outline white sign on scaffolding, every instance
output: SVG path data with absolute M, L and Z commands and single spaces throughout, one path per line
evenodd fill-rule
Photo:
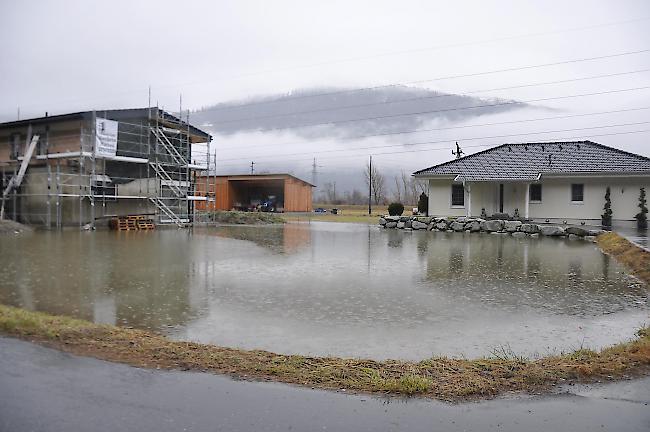
M 118 133 L 118 123 L 119 122 L 100 118 L 96 118 L 96 134 L 95 151 L 96 157 L 112 157 L 116 156 Z

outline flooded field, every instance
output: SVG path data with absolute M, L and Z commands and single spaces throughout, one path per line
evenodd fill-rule
M 174 338 L 235 347 L 264 349 L 284 353 L 421 360 L 432 355 L 481 356 L 503 347 L 518 354 L 533 356 L 586 347 L 595 348 L 631 338 L 638 326 L 650 322 L 648 290 L 626 275 L 623 268 L 588 242 L 551 239 L 516 239 L 505 235 L 407 232 L 350 224 L 314 223 L 256 227 L 230 227 L 146 232 L 36 233 L 15 237 L 0 237 L 0 302 L 36 310 L 79 317 L 93 321 L 154 330 Z

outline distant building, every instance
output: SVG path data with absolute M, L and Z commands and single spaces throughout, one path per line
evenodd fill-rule
M 158 108 L 141 108 L 100 111 L 89 111 L 0 123 L 0 192 L 8 191 L 4 201 L 6 217 L 25 223 L 54 227 L 103 223 L 108 217 L 135 214 L 148 214 L 158 223 L 171 223 L 182 225 L 191 221 L 195 197 L 193 179 L 197 171 L 207 171 L 207 153 L 198 156 L 192 152 L 193 144 L 210 143 L 211 135 Z M 22 166 L 26 171 L 18 186 Z
M 449 216 L 480 216 L 483 211 L 488 215 L 499 213 L 539 220 L 599 221 L 604 208 L 606 187 L 610 187 L 613 219 L 619 221 L 633 220 L 638 208 L 639 188 L 650 189 L 650 159 L 646 157 L 588 141 L 552 142 L 506 144 L 415 172 L 415 178 L 429 181 L 429 214 Z
M 207 210 L 253 210 L 287 212 L 312 212 L 312 191 L 313 185 L 289 174 L 278 174 L 223 175 L 199 176 L 196 180 L 196 195 L 204 196 L 207 188 L 208 193 Z M 197 210 L 205 210 L 207 202 L 197 202 L 196 206 Z

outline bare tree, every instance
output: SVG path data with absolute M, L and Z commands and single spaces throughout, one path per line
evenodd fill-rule
M 363 195 L 359 190 L 355 189 L 353 189 L 351 196 L 351 203 L 349 204 L 361 205 L 359 204 L 364 204 L 366 200 L 365 200 Z
M 394 176 L 395 186 L 395 202 L 402 202 L 402 198 L 401 189 L 400 180 L 398 176 Z
M 383 175 L 377 169 L 376 165 L 372 164 L 372 171 L 368 162 L 364 173 L 366 185 L 370 185 L 371 187 L 372 199 L 375 205 L 381 204 L 385 199 L 385 179 Z
M 326 182 L 323 187 L 325 196 L 328 203 L 333 203 L 337 200 L 336 193 L 336 187 L 335 183 L 327 182 Z

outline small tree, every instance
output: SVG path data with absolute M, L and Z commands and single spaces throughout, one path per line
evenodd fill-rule
M 422 192 L 419 197 L 418 204 L 418 213 L 426 215 L 428 214 L 428 196 L 423 192 Z
M 644 186 L 640 188 L 639 202 L 638 207 L 640 208 L 640 212 L 635 215 L 635 217 L 637 220 L 637 224 L 638 228 L 642 229 L 646 229 L 648 227 L 648 223 L 647 218 L 648 210 L 645 190 Z
M 611 205 L 610 189 L 609 185 L 606 189 L 605 197 L 604 212 L 601 216 L 601 221 L 603 226 L 611 227 L 612 223 L 612 214 Z

